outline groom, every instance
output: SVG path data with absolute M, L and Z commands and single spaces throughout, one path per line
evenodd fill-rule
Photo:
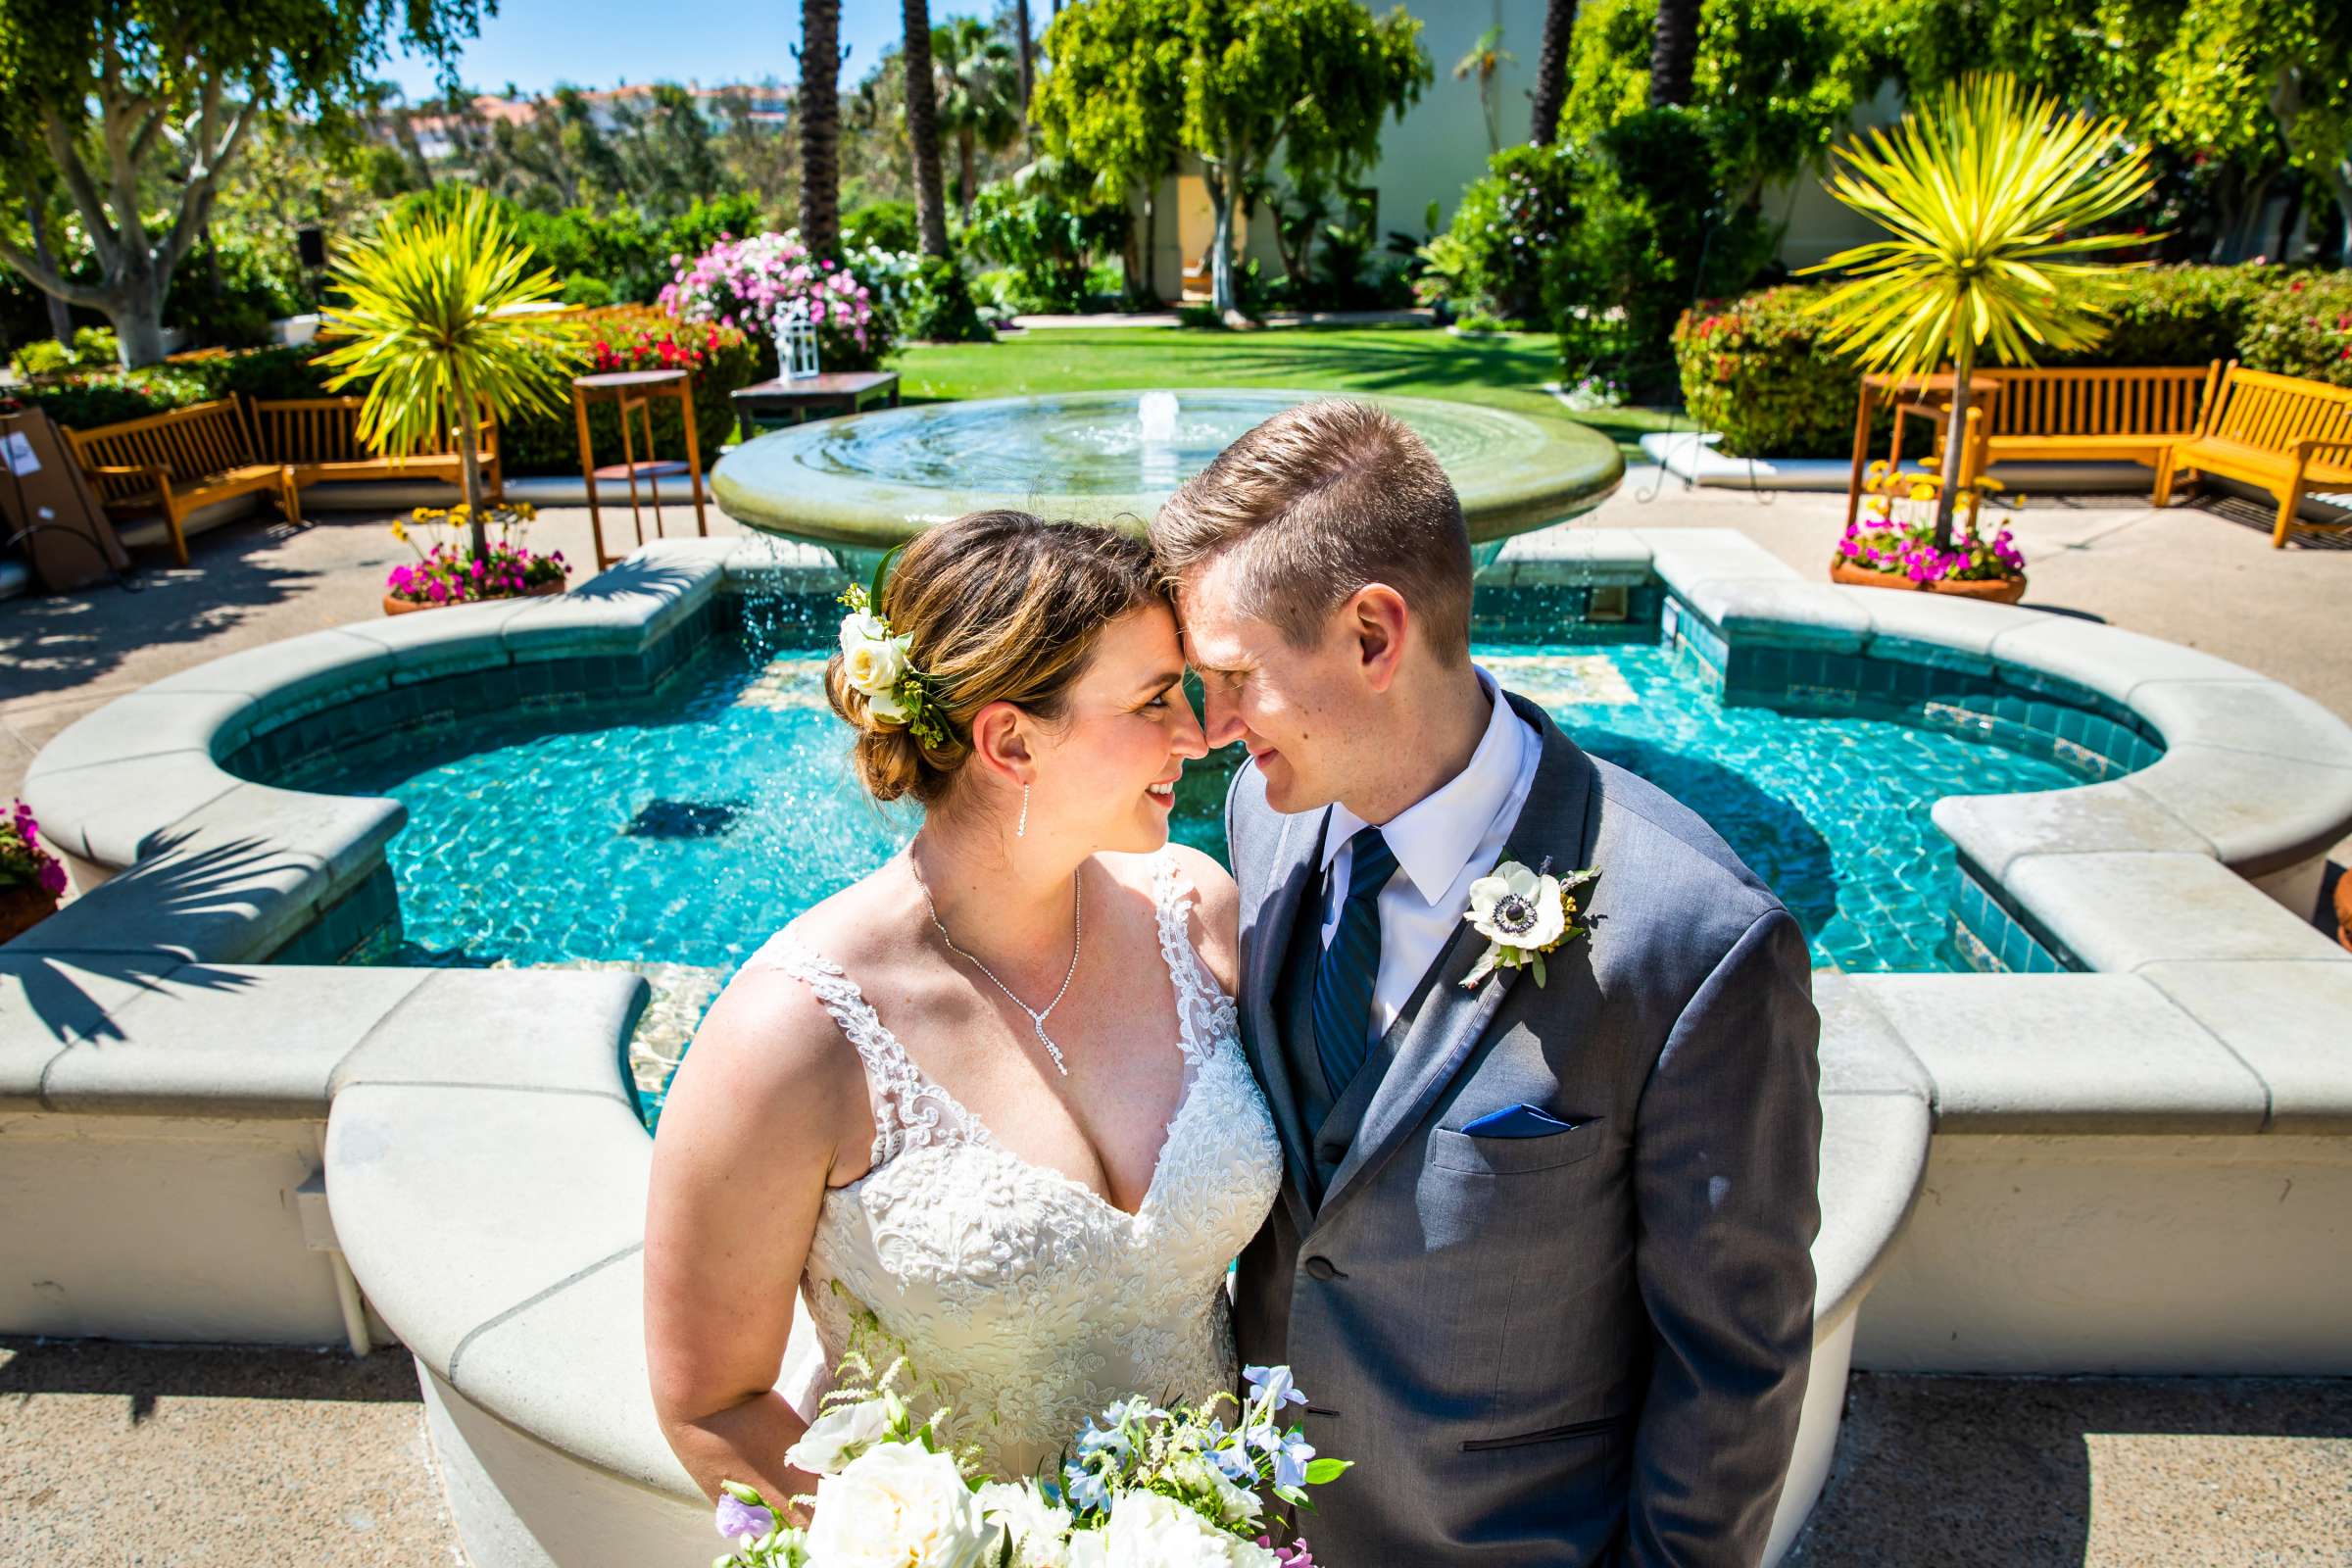
M 1402 423 L 1364 404 L 1326 400 L 1292 409 L 1247 433 L 1169 501 L 1152 528 L 1204 687 L 1208 742 L 1249 747 L 1227 801 L 1227 828 L 1242 898 L 1243 1033 L 1286 1152 L 1285 1191 L 1237 1271 L 1237 1336 L 1245 1361 L 1291 1364 L 1310 1399 L 1302 1423 L 1316 1448 L 1355 1463 L 1300 1524 L 1319 1557 L 1344 1565 L 1755 1564 L 1763 1550 L 1793 1443 L 1811 1348 L 1820 1114 L 1807 944 L 1789 914 L 1700 819 L 1649 784 L 1585 753 L 1535 704 L 1501 691 L 1468 657 L 1473 566 L 1460 505 L 1434 456 Z M 1571 918 L 1586 929 L 1532 965 L 1474 976 L 1490 938 L 1467 921 L 1473 885 L 1506 859 L 1554 874 L 1595 867 Z

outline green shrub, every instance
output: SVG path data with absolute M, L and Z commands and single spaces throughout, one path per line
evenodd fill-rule
M 1425 303 L 1442 303 L 1458 315 L 1479 315 L 1522 325 L 1541 315 L 1545 259 L 1575 227 L 1582 159 L 1576 148 L 1557 143 L 1548 146 L 1521 145 L 1505 149 L 1489 160 L 1489 173 L 1467 186 L 1449 228 L 1430 240 L 1420 253 L 1425 265 L 1416 290 Z
M 2278 284 L 2278 270 L 2256 266 L 2189 266 L 2157 267 L 2134 274 L 2129 294 L 2107 315 L 2108 328 L 2100 342 L 2079 353 L 2051 357 L 2049 364 L 2090 366 L 2191 366 L 2233 357 L 2245 332 L 2248 311 Z
M 317 364 L 318 359 L 333 346 L 329 342 L 296 346 L 276 346 L 191 363 L 187 368 L 211 386 L 213 396 L 234 396 L 266 401 L 318 398 L 337 395 L 327 391 L 326 382 L 332 372 Z M 365 387 L 346 388 L 347 392 L 364 393 Z
M 1674 328 L 1692 298 L 1729 296 L 1747 286 L 1770 261 L 1779 236 L 1755 208 L 1742 205 L 1720 211 L 1705 172 L 1710 155 L 1706 129 L 1698 115 L 1668 107 L 1628 116 L 1603 134 L 1578 192 L 1578 221 L 1546 257 L 1543 305 L 1560 336 L 1563 381 L 1575 382 L 1599 369 L 1627 382 L 1637 397 L 1664 396 L 1675 382 Z
M 73 364 L 79 368 L 93 370 L 109 370 L 120 368 L 121 356 L 118 336 L 112 328 L 95 326 L 77 328 L 73 335 Z
M 26 343 L 17 350 L 11 361 L 11 367 L 19 375 L 29 379 L 53 376 L 73 368 L 75 362 L 73 350 L 63 343 L 53 338 Z
M 191 346 L 249 347 L 270 342 L 272 320 L 296 314 L 300 304 L 300 281 L 291 240 L 272 251 L 236 232 L 216 229 L 209 243 L 192 248 L 173 274 L 168 302 L 167 324 L 184 330 Z
M 919 233 L 916 214 L 912 203 L 898 201 L 876 201 L 861 206 L 841 217 L 839 224 L 845 243 L 860 246 L 872 245 L 888 251 L 919 251 Z
M 1807 305 L 1829 294 L 1829 285 L 1782 285 L 1733 300 L 1704 302 L 1684 315 L 1673 331 L 1673 345 L 1688 414 L 1699 429 L 1722 432 L 1725 455 L 1827 458 L 1850 455 L 1861 372 L 1856 363 L 1825 346 L 1826 318 L 1806 313 Z
M 893 335 L 898 338 L 956 342 L 993 340 L 993 331 L 979 314 L 973 295 L 956 262 L 945 258 L 923 257 L 913 274 L 896 281 L 890 310 Z
M 1081 310 L 1087 297 L 1090 261 L 1094 250 L 1118 240 L 1123 215 L 1107 207 L 1074 207 L 1044 191 L 1023 195 L 1007 183 L 985 185 L 973 201 L 971 219 L 962 231 L 965 246 L 976 258 L 1010 269 L 1019 279 L 1008 303 L 1021 312 L 1065 313 Z
M 83 429 L 129 420 L 212 400 L 215 394 L 205 378 L 180 368 L 150 367 L 143 369 L 78 376 L 65 381 L 24 388 L 17 395 L 43 410 L 61 425 Z
M 614 303 L 613 287 L 604 279 L 587 275 L 575 274 L 566 278 L 561 296 L 563 303 L 590 307 L 604 307 Z
M 2236 355 L 2248 368 L 2352 387 L 2352 271 L 2296 273 L 2258 294 L 2249 305 Z

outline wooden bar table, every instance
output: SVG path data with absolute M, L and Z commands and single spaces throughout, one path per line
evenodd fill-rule
M 828 372 L 799 378 L 779 377 L 743 387 L 731 394 L 747 436 L 756 428 L 800 423 L 808 418 L 855 415 L 875 402 L 894 408 L 900 406 L 899 376 L 896 371 Z
M 1922 416 L 1947 416 L 1957 377 L 1953 372 L 1901 376 L 1883 372 L 1865 374 L 1861 379 L 1845 522 L 1852 524 L 1858 514 L 1867 464 L 1871 426 L 1882 397 L 1895 405 L 1896 415 L 1889 467 L 1899 466 L 1902 418 L 1906 413 Z M 1986 416 L 1974 419 L 1969 446 L 1978 450 L 1963 453 L 1962 481 L 1974 476 L 1983 442 L 1981 433 L 1989 427 L 1989 401 L 1999 396 L 2002 384 L 1996 379 L 1973 373 L 1968 384 L 1972 409 L 1985 408 Z
M 627 478 L 636 543 L 646 543 L 637 482 L 642 475 L 649 483 L 656 523 L 656 537 L 665 537 L 659 486 L 661 476 L 688 475 L 700 536 L 709 536 L 690 370 L 652 369 L 597 373 L 573 378 L 571 389 L 581 467 L 587 486 L 598 570 L 606 569 L 616 559 L 605 550 L 598 494 L 602 479 Z M 589 406 L 599 401 L 617 404 L 623 448 L 623 463 L 599 467 L 594 463 L 589 426 Z M 676 398 L 684 430 L 684 461 L 656 459 L 650 410 L 656 398 Z M 642 418 L 646 457 L 637 458 L 630 420 L 633 413 Z

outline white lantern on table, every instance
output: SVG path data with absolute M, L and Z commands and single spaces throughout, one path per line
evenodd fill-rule
M 804 379 L 819 374 L 819 359 L 816 327 L 804 301 L 795 301 L 786 305 L 776 318 L 775 342 L 780 375 L 786 379 Z

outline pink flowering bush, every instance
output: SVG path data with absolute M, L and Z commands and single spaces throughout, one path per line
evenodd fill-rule
M 64 894 L 69 882 L 65 867 L 41 843 L 38 825 L 28 806 L 20 799 L 15 801 L 10 815 L 0 821 L 0 891 L 28 885 L 54 897 Z
M 891 347 L 889 322 L 873 286 L 843 262 L 812 254 L 792 231 L 736 238 L 723 234 L 710 250 L 691 260 L 672 254 L 673 280 L 660 292 L 660 306 L 679 321 L 736 328 L 770 343 L 780 322 L 803 316 L 816 323 L 821 366 L 827 369 L 870 368 Z
M 515 596 L 564 582 L 570 569 L 560 551 L 541 555 L 521 545 L 521 529 L 535 517 L 534 508 L 522 503 L 502 503 L 488 510 L 485 519 L 490 549 L 478 559 L 470 549 L 467 510 L 463 504 L 451 509 L 417 508 L 410 520 L 428 531 L 426 543 L 420 543 L 407 522 L 395 521 L 391 531 L 417 555 L 416 563 L 393 567 L 386 580 L 386 596 L 419 606 L 440 606 Z

